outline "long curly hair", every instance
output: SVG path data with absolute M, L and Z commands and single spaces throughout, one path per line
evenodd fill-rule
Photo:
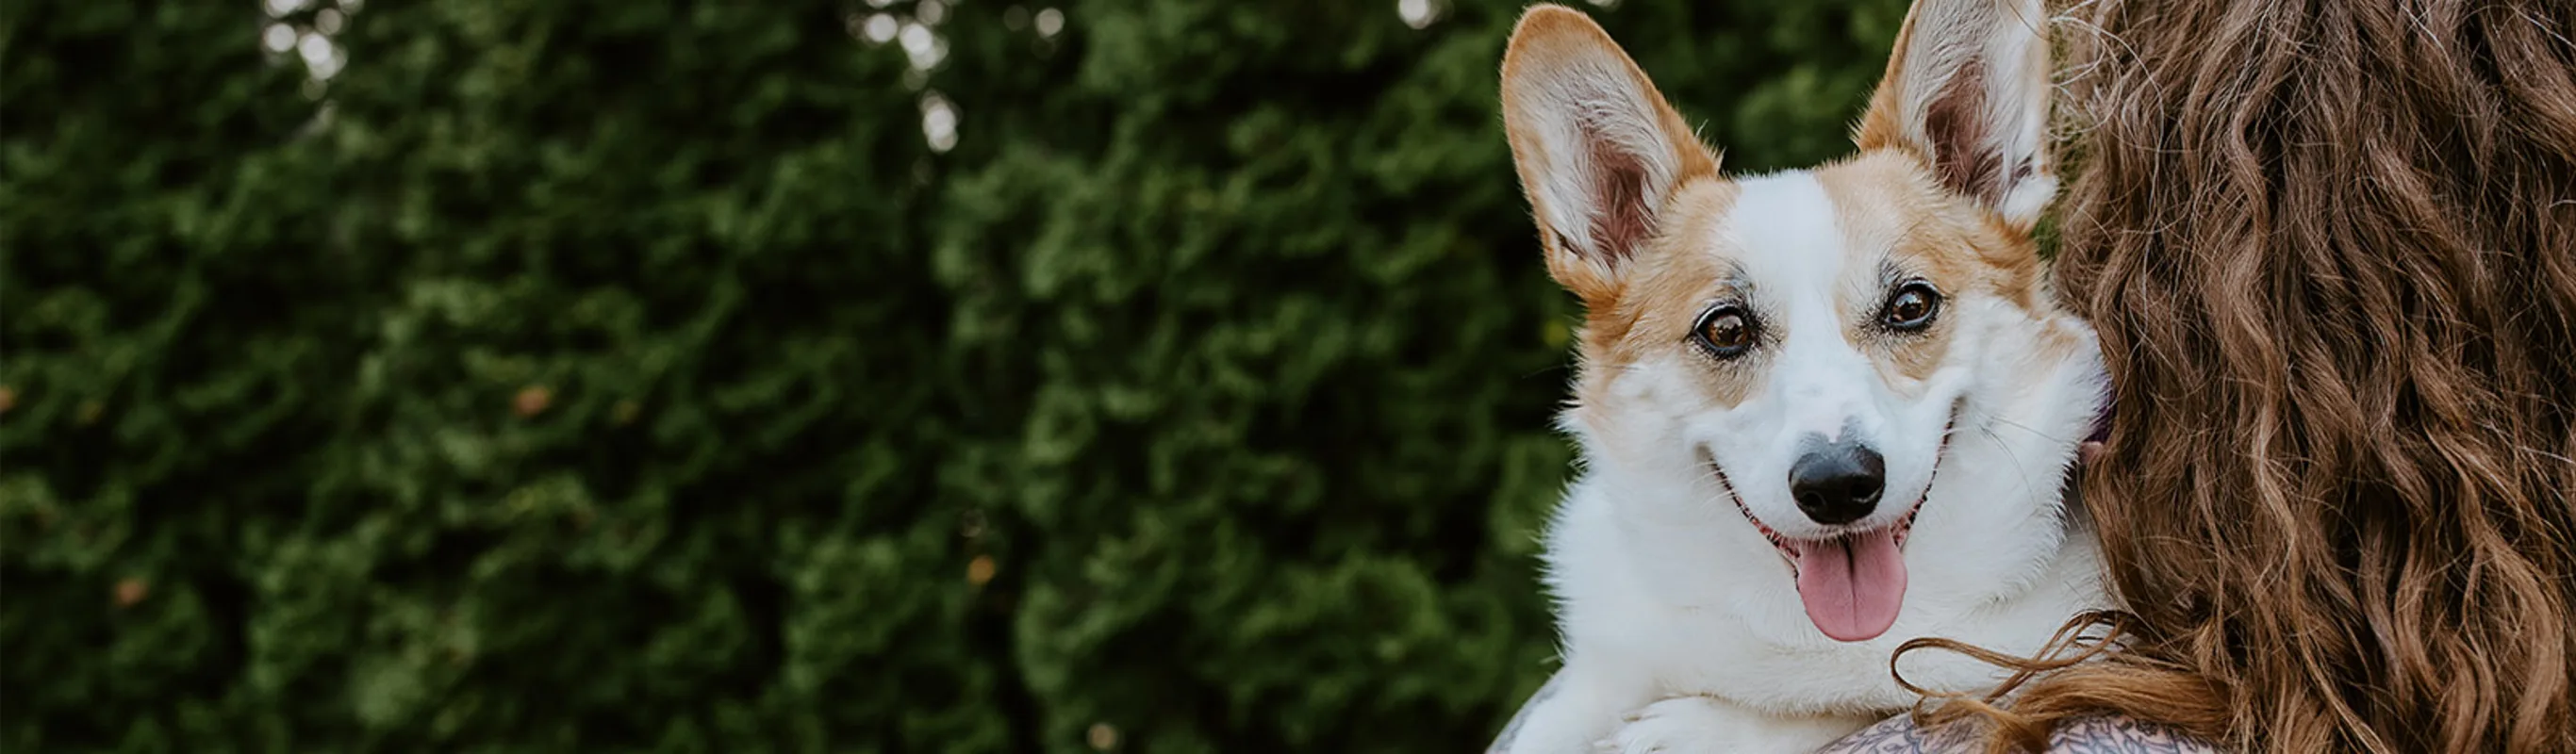
M 2055 725 L 2104 712 L 2162 723 L 2244 752 L 2576 752 L 2576 328 L 2576 3 L 2569 0 L 2091 0 L 2059 16 L 2074 179 L 2060 209 L 2059 295 L 2098 326 L 2117 393 L 2107 445 L 2078 483 L 2127 614 L 2085 616 L 2041 659 L 1988 658 L 2022 670 L 1999 694 L 1918 707 L 1927 723 L 1970 717 L 1987 723 L 1993 750 L 2042 749 Z

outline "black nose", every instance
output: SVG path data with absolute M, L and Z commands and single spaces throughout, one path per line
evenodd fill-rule
M 1884 478 L 1884 460 L 1879 453 L 1855 441 L 1815 445 L 1794 464 L 1790 472 L 1790 488 L 1800 510 L 1818 523 L 1830 525 L 1845 524 L 1869 516 L 1881 496 Z

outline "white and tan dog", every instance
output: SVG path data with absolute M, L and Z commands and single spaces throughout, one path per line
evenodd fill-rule
M 1510 753 L 1557 754 L 1587 750 L 1788 752 L 1809 750 L 1912 704 L 1890 675 L 1891 650 L 1908 638 L 1940 635 L 2003 651 L 2033 652 L 2075 612 L 2105 606 L 2090 530 L 2060 500 L 2065 475 L 2107 392 L 2093 331 L 2056 307 L 2030 232 L 2055 189 L 2045 144 L 2050 81 L 2039 0 L 1919 0 L 1856 136 L 1858 154 L 1814 169 L 1732 178 L 1610 37 L 1579 11 L 1534 7 L 1517 25 L 1503 63 L 1502 102 L 1512 150 L 1555 278 L 1585 303 L 1578 380 L 1562 425 L 1579 442 L 1584 465 L 1547 534 L 1548 581 L 1558 601 L 1565 667 L 1497 746 Z M 1907 679 L 1932 688 L 1981 689 L 1999 673 L 1962 657 L 1906 657 Z

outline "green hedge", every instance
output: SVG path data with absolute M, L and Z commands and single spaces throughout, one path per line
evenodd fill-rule
M 1547 422 L 1564 389 L 1570 301 L 1545 279 L 1495 114 L 1495 64 L 1519 1 L 1428 0 L 1438 17 L 1416 30 L 1389 0 L 1034 4 L 555 2 L 18 2 L 0 3 L 0 251 L 0 748 L 9 751 L 1426 751 L 1476 748 L 1549 669 L 1553 635 L 1534 579 L 1534 536 L 1570 461 Z M 1749 3 L 1632 0 L 1596 13 L 1744 171 L 1831 157 L 1901 18 L 1898 0 Z M 313 59 L 264 51 L 270 24 L 332 33 Z M 934 94 L 959 116 L 953 149 L 932 149 L 922 103 Z M 926 47 L 870 40 L 871 26 L 930 18 Z

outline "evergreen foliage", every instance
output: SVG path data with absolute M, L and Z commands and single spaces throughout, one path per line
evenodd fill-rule
M 1495 65 L 1521 0 L 958 2 L 725 3 L 280 0 L 161 4 L 24 0 L 0 4 L 0 525 L 0 748 L 9 751 L 478 751 L 1189 752 L 1474 750 L 1550 670 L 1553 634 L 1536 580 L 1535 539 L 1571 456 L 1548 422 L 1564 391 L 1573 303 L 1546 280 L 1498 124 Z M 1901 19 L 1902 0 L 1630 0 L 1595 12 L 1742 172 L 1833 157 Z M 956 118 L 953 145 L 924 132 L 942 103 Z M 1399 8 L 1436 14 L 1417 30 Z

